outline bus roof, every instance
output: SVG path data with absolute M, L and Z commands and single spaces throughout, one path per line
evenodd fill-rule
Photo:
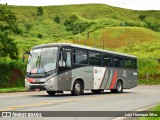
M 120 53 L 107 50 L 100 49 L 86 46 L 79 45 L 75 44 L 67 43 L 51 43 L 49 44 L 44 44 L 33 47 L 32 49 L 44 48 L 49 47 L 57 47 L 55 46 L 60 47 L 64 46 L 73 47 L 80 48 L 90 50 L 101 52 L 104 52 L 117 55 L 123 56 L 136 58 L 137 57 L 132 55 Z

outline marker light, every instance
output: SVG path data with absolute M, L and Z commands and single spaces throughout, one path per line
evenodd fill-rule
M 30 82 L 34 82 L 34 80 L 35 79 L 31 78 L 26 79 Z

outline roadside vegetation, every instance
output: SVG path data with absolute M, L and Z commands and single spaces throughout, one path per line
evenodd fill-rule
M 0 89 L 0 93 L 6 93 L 19 92 L 26 92 L 26 91 L 25 87 L 16 87 L 14 88 L 2 88 Z
M 95 47 L 134 55 L 138 57 L 139 77 L 139 84 L 160 84 L 160 20 L 159 22 L 160 11 L 138 11 L 119 8 L 101 4 L 87 4 L 83 5 L 71 5 L 57 6 L 35 7 L 16 6 L 0 5 L 0 14 L 1 12 L 0 21 L 0 88 L 24 87 L 24 82 L 25 70 L 26 64 L 22 63 L 22 56 L 25 51 L 29 51 L 33 46 L 41 44 L 53 43 L 58 42 L 66 42 L 73 43 Z
M 160 117 L 142 117 L 137 120 L 160 120 Z M 160 112 L 160 104 L 150 110 L 151 111 L 156 111 Z

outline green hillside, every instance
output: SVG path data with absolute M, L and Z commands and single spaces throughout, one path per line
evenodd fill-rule
M 47 43 L 66 41 L 67 42 L 72 42 L 84 44 L 84 41 L 88 46 L 93 46 L 95 41 L 97 47 L 101 47 L 104 40 L 105 49 L 117 48 L 127 46 L 130 44 L 137 44 L 148 41 L 160 41 L 160 11 L 140 11 L 124 9 L 110 6 L 102 4 L 85 4 L 83 5 L 75 5 L 57 6 L 53 6 L 41 7 L 43 10 L 43 15 L 37 15 L 38 7 L 11 6 L 2 6 L 8 9 L 15 13 L 17 20 L 19 26 L 22 31 L 22 35 L 12 36 L 15 40 L 19 47 L 20 57 L 24 51 L 29 50 L 35 45 Z M 72 15 L 76 15 L 81 22 L 87 22 L 92 24 L 91 26 L 81 33 L 76 35 L 72 35 L 72 31 L 65 30 L 64 21 Z M 53 20 L 56 16 L 60 16 L 60 24 L 58 24 Z M 138 17 L 141 15 L 146 16 L 143 20 Z M 89 38 L 87 35 L 89 32 Z M 41 38 L 38 37 L 40 34 Z M 125 50 L 121 52 L 126 52 Z
M 0 6 L 16 14 L 17 22 L 22 34 L 16 35 L 12 33 L 9 36 L 13 38 L 19 49 L 19 58 L 21 59 L 22 55 L 25 51 L 29 51 L 35 45 L 51 43 L 58 42 L 67 42 L 85 45 L 90 46 L 94 46 L 98 48 L 103 48 L 103 42 L 104 44 L 104 49 L 108 49 L 114 51 L 135 55 L 138 57 L 138 66 L 139 73 L 140 83 L 149 84 L 160 84 L 160 11 L 141 11 L 125 9 L 110 6 L 102 4 L 85 4 L 81 5 L 71 5 L 57 6 L 35 7 L 16 6 L 0 5 Z M 1 69 L 6 65 L 6 72 L 2 70 L 2 75 L 0 78 L 2 81 L 6 81 L 5 85 L 11 87 L 16 87 L 23 86 L 24 82 L 25 66 L 19 61 L 7 61 L 5 59 L 0 62 Z M 73 26 L 74 30 L 67 30 L 64 24 L 73 14 L 78 19 Z M 149 83 L 146 83 L 146 74 L 149 74 Z M 13 81 L 13 85 L 8 85 L 8 81 Z M 54 19 L 58 16 L 59 20 L 57 23 Z M 0 21 L 0 27 L 4 23 Z M 78 27 L 75 25 L 79 25 Z

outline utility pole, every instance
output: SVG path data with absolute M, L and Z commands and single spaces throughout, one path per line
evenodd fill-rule
M 103 45 L 103 50 L 104 48 L 104 39 L 102 39 Z

